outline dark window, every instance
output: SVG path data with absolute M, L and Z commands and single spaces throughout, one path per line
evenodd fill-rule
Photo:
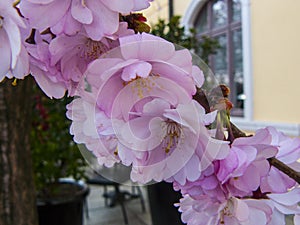
M 237 116 L 243 116 L 244 100 L 245 94 L 244 96 L 243 83 L 244 82 L 243 75 L 243 60 L 242 37 L 241 10 L 241 0 L 210 0 L 201 8 L 194 25 L 197 32 L 197 36 L 200 40 L 203 35 L 219 40 L 220 47 L 215 55 L 210 56 L 209 60 L 209 64 L 219 82 L 225 84 L 230 87 L 231 91 L 230 99 L 234 105 L 232 115 Z

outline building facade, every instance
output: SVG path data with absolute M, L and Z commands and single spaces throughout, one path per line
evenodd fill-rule
M 210 65 L 219 81 L 230 86 L 232 91 L 232 100 L 237 108 L 242 109 L 234 115 L 233 120 L 240 128 L 250 131 L 269 125 L 274 126 L 287 134 L 294 136 L 300 136 L 300 106 L 299 102 L 300 94 L 300 74 L 299 70 L 300 62 L 300 1 L 293 0 L 187 0 L 173 0 L 174 15 L 181 15 L 183 24 L 188 28 L 196 28 L 200 39 L 202 34 L 218 39 L 221 46 L 216 55 L 212 57 Z M 151 23 L 155 23 L 158 18 L 168 19 L 168 0 L 155 0 L 145 14 Z

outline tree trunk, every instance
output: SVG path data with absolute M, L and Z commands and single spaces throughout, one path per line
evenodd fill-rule
M 32 97 L 32 88 L 34 84 L 31 77 L 27 77 L 25 80 L 19 81 L 16 86 L 12 86 L 12 80 L 7 79 L 0 83 L 0 225 L 37 225 L 37 220 L 35 192 L 33 177 L 33 171 L 29 141 L 29 137 L 31 125 Z

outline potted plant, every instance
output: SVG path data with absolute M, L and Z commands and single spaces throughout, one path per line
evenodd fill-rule
M 70 123 L 65 116 L 65 106 L 70 100 L 66 97 L 59 100 L 48 99 L 40 90 L 36 90 L 34 99 L 33 127 L 31 134 L 31 141 L 33 160 L 35 182 L 37 191 L 37 205 L 40 225 L 56 224 L 67 225 L 81 225 L 83 218 L 83 207 L 85 199 L 89 191 L 86 185 L 77 181 L 84 178 L 85 166 L 85 162 L 76 145 L 72 140 L 69 130 Z M 66 177 L 70 177 L 74 180 L 61 180 Z

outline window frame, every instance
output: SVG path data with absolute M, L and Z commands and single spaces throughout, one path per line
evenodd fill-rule
M 233 22 L 233 29 L 240 25 L 242 28 L 242 37 L 243 59 L 243 68 L 244 84 L 243 82 L 244 94 L 246 95 L 246 99 L 244 101 L 244 108 L 243 117 L 235 117 L 239 120 L 246 121 L 252 121 L 253 117 L 253 95 L 252 88 L 253 90 L 252 77 L 252 62 L 251 39 L 251 27 L 250 18 L 251 20 L 250 13 L 250 0 L 241 0 L 241 22 Z M 186 28 L 187 32 L 191 28 L 193 28 L 199 14 L 202 8 L 209 2 L 211 2 L 207 4 L 212 4 L 212 1 L 206 0 L 192 0 L 184 15 L 183 20 L 183 24 Z M 216 34 L 222 30 L 221 28 L 213 34 Z M 227 10 L 231 10 L 230 6 L 229 9 Z M 228 38 L 227 41 L 231 39 Z

